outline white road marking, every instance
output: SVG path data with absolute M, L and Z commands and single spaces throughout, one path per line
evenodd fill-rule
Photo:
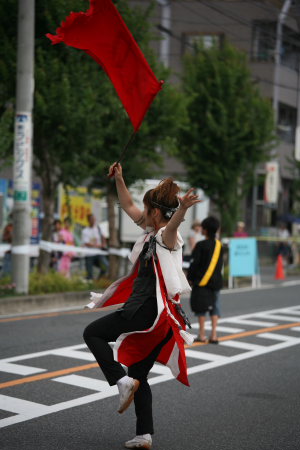
M 245 331 L 244 329 L 233 327 L 218 325 L 218 331 L 228 333 L 239 333 Z M 191 325 L 193 329 L 199 329 L 199 323 L 195 323 Z M 205 329 L 210 330 L 212 328 L 210 323 L 206 323 L 205 325 Z
M 52 351 L 52 355 L 60 356 L 77 359 L 89 361 L 95 361 L 95 359 L 92 353 L 71 349 L 65 348 L 63 349 L 59 349 Z M 84 347 L 86 347 L 85 344 Z
M 0 409 L 17 414 L 0 420 L 0 428 L 8 426 L 42 416 L 93 402 L 118 395 L 118 391 L 116 386 L 111 387 L 104 381 L 94 379 L 73 374 L 68 376 L 57 377 L 49 380 L 86 388 L 95 390 L 98 392 L 78 398 L 48 406 L 42 404 L 31 402 L 8 396 L 0 395 Z M 280 329 L 278 333 L 263 333 L 260 337 L 279 341 L 281 342 L 265 346 L 247 343 L 239 340 L 221 341 L 220 345 L 229 345 L 246 350 L 246 351 L 234 356 L 228 357 L 194 349 L 186 349 L 186 357 L 208 361 L 189 368 L 188 375 L 202 372 L 229 364 L 294 346 L 300 344 L 300 337 L 294 337 L 280 334 Z M 19 361 L 50 355 L 56 355 L 86 360 L 93 360 L 86 356 L 90 354 L 81 350 L 86 348 L 85 343 L 67 347 L 12 357 L 0 360 L 0 366 L 4 368 L 14 366 L 19 367 L 24 374 L 30 374 L 26 370 L 34 370 L 34 374 L 45 370 L 18 364 L 9 364 Z M 297 318 L 295 313 L 300 307 L 294 307 L 277 309 L 221 319 L 221 323 L 229 324 L 234 323 L 254 324 L 262 327 L 275 325 L 271 322 L 264 322 L 259 319 L 285 320 L 295 322 Z M 160 375 L 149 378 L 149 384 L 153 385 L 172 380 L 173 376 L 168 368 L 155 364 L 152 372 Z M 300 331 L 300 327 L 294 327 L 290 330 Z M 281 315 L 291 313 L 288 320 L 286 316 Z M 238 329 L 234 328 L 236 334 Z
M 259 321 L 255 320 L 245 319 L 235 318 L 237 319 L 231 319 L 230 322 L 239 324 L 252 326 L 265 327 L 270 327 L 278 325 L 276 324 L 278 323 Z
M 296 307 L 295 310 L 293 310 L 290 308 L 285 308 L 281 310 L 281 313 L 286 314 L 284 313 L 293 315 L 298 316 L 299 316 L 299 320 L 300 318 L 300 310 L 296 310 Z M 296 316 L 295 318 L 297 318 Z
M 227 346 L 233 348 L 247 350 L 251 351 L 256 350 L 260 350 L 265 347 L 261 346 L 263 345 L 258 345 L 244 342 L 232 340 L 230 340 L 222 342 L 218 343 L 222 346 Z
M 227 360 L 227 357 L 202 351 L 201 351 L 186 349 L 185 354 L 186 352 L 186 357 L 194 358 L 203 360 L 212 361 L 223 361 Z
M 43 415 L 43 412 L 47 411 L 47 406 L 42 404 L 37 403 L 9 396 L 0 395 L 0 404 L 2 410 L 22 415 L 26 416 L 32 413 L 36 416 Z
M 283 342 L 291 342 L 295 339 L 297 342 L 298 338 L 294 337 L 296 338 L 287 335 L 283 335 L 279 333 L 278 334 L 272 333 L 264 333 L 258 336 L 258 337 L 267 339 L 280 341 Z
M 282 321 L 291 322 L 295 322 L 297 321 L 297 317 L 293 316 L 284 316 L 277 314 L 265 314 L 261 317 L 267 318 L 268 319 L 269 318 L 273 320 Z M 260 315 L 258 314 L 255 316 L 260 317 Z
M 110 388 L 110 387 L 107 381 L 104 381 L 93 378 L 77 375 L 66 375 L 68 376 L 63 376 L 51 379 L 54 381 L 70 385 L 84 388 L 100 392 Z
M 13 364 L 4 360 L 0 361 L 0 372 L 4 372 L 19 375 L 24 375 L 22 376 L 29 375 L 39 373 L 46 371 L 46 369 L 16 364 Z

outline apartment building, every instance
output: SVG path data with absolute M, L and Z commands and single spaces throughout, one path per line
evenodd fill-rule
M 297 123 L 297 111 L 300 107 L 300 0 L 263 0 L 259 1 L 239 0 L 196 0 L 157 0 L 158 3 L 153 18 L 153 29 L 161 39 L 153 43 L 155 50 L 165 65 L 171 68 L 173 74 L 171 80 L 175 84 L 180 82 L 180 74 L 182 70 L 182 58 L 195 41 L 201 41 L 207 48 L 216 43 L 221 45 L 225 38 L 238 48 L 247 54 L 253 78 L 264 96 L 272 101 L 277 119 L 277 128 L 280 141 L 271 158 L 279 163 L 278 201 L 268 205 L 264 200 L 264 186 L 262 181 L 245 202 L 245 219 L 249 228 L 260 228 L 266 226 L 275 226 L 279 218 L 291 211 L 292 199 L 290 189 L 293 176 L 289 160 L 295 153 L 295 135 Z M 181 175 L 184 169 L 179 163 L 168 159 L 165 165 L 174 174 Z M 264 180 L 265 166 L 257 168 L 258 179 Z M 147 4 L 146 0 L 139 0 L 135 5 Z

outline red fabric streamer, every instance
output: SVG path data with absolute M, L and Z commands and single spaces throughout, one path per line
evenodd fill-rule
M 104 69 L 112 82 L 126 110 L 136 132 L 139 128 L 146 113 L 155 97 L 162 87 L 163 81 L 158 81 L 143 54 L 113 3 L 109 0 L 90 0 L 90 7 L 87 12 L 71 13 L 56 31 L 56 35 L 49 34 L 45 35 L 55 44 L 62 42 L 70 46 L 84 50 Z

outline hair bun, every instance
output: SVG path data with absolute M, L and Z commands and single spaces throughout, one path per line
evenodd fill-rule
M 174 182 L 173 178 L 169 177 L 161 181 L 157 187 L 153 189 L 152 194 L 152 200 L 163 205 L 171 207 L 178 207 L 178 200 L 177 195 L 180 190 L 179 186 Z

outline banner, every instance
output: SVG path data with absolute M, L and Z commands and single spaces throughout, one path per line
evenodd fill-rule
M 74 188 L 68 186 L 65 191 L 61 185 L 59 188 L 59 207 L 58 214 L 61 220 L 67 217 L 71 217 L 72 226 L 80 225 L 81 227 L 85 227 L 88 225 L 87 216 L 93 212 L 93 199 L 102 197 L 102 191 L 99 189 L 92 189 L 89 193 L 87 187 L 80 187 Z

